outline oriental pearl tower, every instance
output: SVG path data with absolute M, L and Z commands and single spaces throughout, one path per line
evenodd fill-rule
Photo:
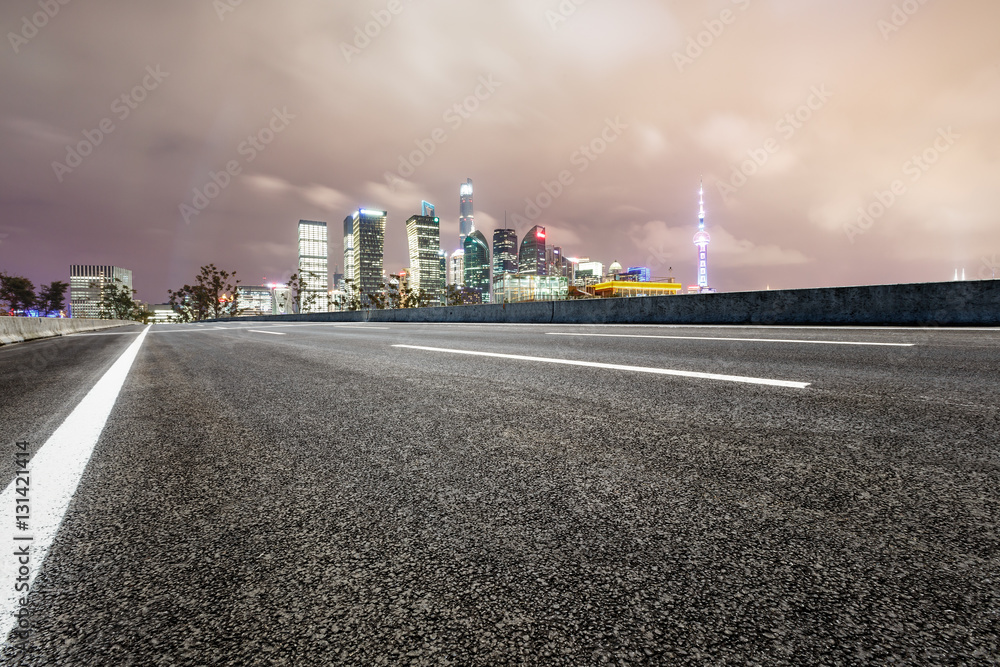
M 694 243 L 698 249 L 699 260 L 698 267 L 698 285 L 700 293 L 710 291 L 707 274 L 707 250 L 711 239 L 709 234 L 705 229 L 705 216 L 703 182 L 700 187 L 699 195 L 700 199 L 699 220 L 699 227 L 697 232 L 694 237 Z

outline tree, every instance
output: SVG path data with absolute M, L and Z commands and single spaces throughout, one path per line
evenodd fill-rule
M 177 291 L 168 290 L 170 304 L 176 313 L 179 321 L 186 322 L 237 316 L 240 312 L 238 294 L 239 280 L 235 280 L 236 273 L 218 269 L 213 263 L 201 268 L 194 285 L 185 285 Z
M 14 315 L 20 314 L 25 315 L 36 303 L 35 287 L 32 281 L 22 276 L 12 276 L 5 273 L 0 273 L 0 302 L 4 303 L 8 312 Z
M 59 313 L 65 309 L 65 296 L 69 287 L 68 283 L 61 281 L 54 281 L 47 285 L 43 285 L 38 295 L 37 302 L 37 306 L 42 316 L 48 316 L 54 313 Z
M 142 307 L 135 301 L 134 297 L 136 290 L 128 288 L 120 278 L 115 278 L 112 282 L 106 283 L 101 289 L 101 297 L 99 305 L 99 319 L 105 319 L 126 320 L 133 319 L 133 314 Z
M 355 281 L 352 279 L 346 279 L 345 283 L 347 286 L 347 311 L 357 311 L 362 309 L 362 292 L 360 288 L 355 286 Z
M 298 313 L 304 313 L 311 309 L 316 303 L 317 299 L 316 291 L 308 292 L 308 282 L 302 274 L 293 274 L 285 285 L 293 291 L 293 299 L 298 309 Z M 307 272 L 309 279 L 315 278 L 316 274 L 312 272 Z M 302 297 L 303 293 L 307 296 Z
M 460 287 L 453 284 L 447 286 L 446 295 L 446 305 L 452 306 L 468 305 L 482 303 L 482 294 L 477 290 L 466 287 Z

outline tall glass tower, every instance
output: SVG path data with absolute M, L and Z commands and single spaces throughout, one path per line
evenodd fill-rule
M 385 228 L 388 212 L 368 209 L 359 209 L 352 215 L 354 285 L 365 293 L 371 294 L 384 291 L 383 273 Z
M 298 269 L 300 278 L 305 282 L 306 288 L 300 296 L 303 305 L 310 301 L 303 312 L 327 312 L 329 301 L 328 252 L 327 222 L 300 220 L 298 226 Z
M 465 287 L 475 290 L 481 295 L 484 303 L 489 303 L 490 285 L 490 255 L 489 246 L 486 238 L 479 230 L 473 230 L 466 238 L 464 242 L 464 265 Z
M 465 287 L 464 262 L 464 249 L 460 248 L 452 253 L 449 259 L 448 280 L 448 284 L 458 287 Z
M 347 216 L 344 221 L 344 234 L 343 238 L 344 260 L 344 276 L 345 280 L 355 280 L 354 253 L 353 216 Z
M 698 249 L 698 285 L 700 291 L 707 291 L 709 288 L 707 273 L 707 252 L 710 241 L 710 235 L 705 229 L 705 215 L 703 183 L 700 189 L 699 226 L 698 231 L 694 237 L 694 243 Z
M 433 302 L 439 301 L 441 294 L 440 223 L 439 218 L 425 215 L 413 215 L 406 221 L 411 278 L 410 285 L 413 290 L 424 290 Z
M 543 226 L 535 226 L 526 234 L 521 242 L 518 261 L 519 273 L 523 275 L 547 275 L 546 256 L 546 232 Z
M 475 230 L 474 219 L 473 196 L 473 182 L 470 177 L 465 184 L 460 185 L 460 242 L 464 244 L 465 239 Z
M 495 280 L 506 273 L 513 274 L 518 273 L 518 252 L 516 231 L 512 229 L 495 229 L 493 236 L 493 273 Z

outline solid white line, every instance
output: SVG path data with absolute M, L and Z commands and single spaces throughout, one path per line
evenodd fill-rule
M 26 519 L 29 531 L 16 530 L 15 500 L 24 496 L 17 493 L 18 484 L 16 477 L 0 495 L 0 529 L 13 532 L 15 538 L 33 537 L 32 541 L 16 540 L 8 541 L 11 551 L 0 560 L 0 631 L 5 641 L 17 622 L 15 614 L 20 607 L 19 599 L 28 595 L 28 589 L 40 570 L 101 434 L 148 331 L 148 326 L 110 368 L 32 458 L 29 464 L 29 499 L 30 517 Z M 21 569 L 22 565 L 14 554 L 26 544 L 29 548 L 30 562 L 25 564 L 27 575 Z
M 272 335 L 284 336 L 288 334 L 279 332 L 274 332 L 262 330 L 257 330 L 249 329 L 248 332 L 259 333 Z
M 652 335 L 622 334 L 565 333 L 561 332 L 550 332 L 546 335 L 561 336 L 591 337 L 634 338 L 686 340 L 728 341 L 747 342 L 790 343 L 836 345 L 875 346 L 902 347 L 912 347 L 916 344 L 908 343 L 891 343 L 869 342 L 839 341 L 796 339 L 777 339 L 717 337 L 679 336 Z
M 807 388 L 811 383 L 789 381 L 685 371 L 646 367 L 642 367 L 573 360 L 503 354 L 406 345 L 393 345 L 393 347 L 427 351 L 528 361 L 636 372 L 702 379 L 734 382 L 801 389 Z

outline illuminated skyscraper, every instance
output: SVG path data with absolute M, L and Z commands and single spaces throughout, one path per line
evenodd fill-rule
M 472 289 L 480 294 L 484 303 L 489 303 L 490 287 L 490 255 L 489 246 L 486 238 L 479 230 L 473 230 L 466 238 L 464 242 L 464 279 L 465 287 Z
M 460 242 L 464 244 L 465 238 L 475 230 L 474 219 L 473 196 L 473 182 L 471 178 L 465 183 L 460 186 Z
M 298 267 L 300 278 L 305 282 L 306 288 L 300 295 L 301 302 L 304 306 L 303 312 L 328 312 L 328 242 L 326 222 L 300 220 L 298 226 Z
M 383 276 L 384 242 L 387 211 L 360 209 L 353 213 L 353 270 L 355 287 L 368 294 L 378 293 L 384 290 Z
M 493 236 L 493 274 L 495 280 L 506 273 L 514 274 L 518 273 L 518 252 L 516 231 L 512 229 L 495 229 Z
M 458 287 L 463 287 L 465 278 L 464 271 L 464 249 L 459 249 L 453 252 L 449 260 L 448 284 Z
M 546 256 L 546 235 L 545 228 L 541 226 L 535 226 L 525 235 L 521 242 L 518 260 L 519 273 L 523 275 L 547 275 Z
M 439 218 L 425 215 L 418 216 L 414 215 L 407 220 L 406 226 L 409 250 L 410 272 L 410 287 L 415 290 L 423 289 L 434 303 L 441 298 L 440 226 Z
M 122 285 L 128 289 L 130 294 L 133 287 L 133 278 L 131 270 L 113 266 L 89 265 L 71 265 L 70 278 L 70 296 L 71 316 L 75 318 L 87 318 L 96 319 L 100 317 L 102 290 L 107 286 L 114 285 L 116 280 L 121 281 Z
M 694 243 L 698 249 L 699 260 L 698 279 L 699 291 L 709 291 L 709 286 L 707 272 L 707 252 L 710 241 L 710 236 L 705 229 L 705 214 L 703 184 L 700 188 L 699 228 L 694 238 Z
M 435 206 L 427 201 L 421 201 L 422 209 L 422 215 L 428 217 L 435 217 Z
M 353 220 L 353 216 L 347 216 L 344 221 L 344 234 L 343 241 L 345 270 L 344 275 L 345 280 L 355 281 L 354 254 L 354 234 L 353 230 L 354 226 Z

